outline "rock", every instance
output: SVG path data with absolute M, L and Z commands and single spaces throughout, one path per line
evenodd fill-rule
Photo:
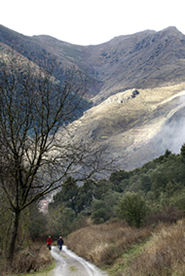
M 136 97 L 137 94 L 138 96 L 139 92 L 137 89 L 134 89 L 132 92 L 131 98 L 132 96 L 132 98 Z

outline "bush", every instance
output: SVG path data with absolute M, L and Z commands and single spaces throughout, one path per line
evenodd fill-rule
M 162 211 L 157 213 L 151 214 L 148 216 L 147 221 L 147 225 L 150 225 L 155 224 L 155 225 L 160 222 L 167 223 L 175 223 L 180 219 L 183 217 L 183 211 L 181 211 L 176 208 L 172 206 L 165 206 Z
M 181 190 L 181 192 L 171 198 L 170 202 L 174 207 L 175 205 L 177 209 L 185 211 L 185 191 L 183 190 Z
M 91 215 L 91 220 L 92 218 L 93 223 L 97 224 L 102 223 L 106 220 L 108 220 L 109 216 L 108 215 L 109 212 L 107 211 L 105 202 L 103 200 L 99 200 L 95 199 L 94 201 L 93 199 L 92 209 L 93 211 Z
M 7 276 L 11 273 L 17 273 L 15 274 L 24 273 L 29 273 L 33 271 L 35 272 L 46 267 L 51 264 L 52 264 L 53 260 L 51 255 L 45 244 L 44 245 L 39 243 L 35 243 L 30 245 L 24 250 L 16 253 L 15 257 L 10 267 L 9 263 L 3 262 L 3 265 L 0 261 L 1 266 L 0 275 L 4 276 L 7 275 Z
M 49 218 L 50 232 L 52 236 L 58 236 L 60 232 L 64 236 L 68 235 L 73 229 L 73 222 L 75 218 L 75 211 L 70 208 L 65 207 L 64 205 L 57 206 L 59 207 L 54 208 L 50 206 L 49 211 Z
M 92 211 L 91 218 L 93 222 L 97 224 L 102 223 L 114 217 L 116 217 L 115 211 L 115 207 L 120 197 L 120 193 L 114 192 L 116 191 L 109 190 L 108 192 L 104 194 L 101 200 L 95 199 L 93 200 L 92 207 Z
M 121 219 L 125 219 L 126 222 L 131 226 L 135 226 L 138 228 L 142 226 L 145 220 L 147 212 L 147 209 L 146 204 L 144 198 L 141 194 L 137 193 L 135 193 L 127 192 L 121 199 L 118 204 L 117 209 L 117 216 Z
M 30 211 L 28 227 L 29 233 L 32 240 L 34 240 L 41 236 L 47 229 L 47 221 L 46 216 L 45 214 L 41 212 L 35 207 Z

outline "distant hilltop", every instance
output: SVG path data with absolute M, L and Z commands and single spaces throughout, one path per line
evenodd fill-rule
M 151 30 L 142 31 L 135 34 L 115 37 L 108 42 L 94 46 L 80 46 L 61 41 L 46 35 L 28 37 L 0 25 L 0 51 L 3 52 L 7 48 L 11 47 L 26 58 L 28 58 L 37 63 L 37 57 L 42 58 L 43 53 L 47 53 L 51 58 L 55 56 L 59 61 L 61 67 L 76 65 L 83 71 L 87 73 L 89 82 L 88 89 L 88 97 L 96 104 L 101 102 L 111 95 L 134 87 L 141 88 L 149 88 L 177 83 L 181 82 L 185 80 L 185 36 L 174 27 L 170 27 L 158 32 Z

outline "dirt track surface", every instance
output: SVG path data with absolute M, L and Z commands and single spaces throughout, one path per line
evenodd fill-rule
M 59 252 L 58 248 L 53 246 L 51 252 L 51 254 L 56 261 L 56 265 L 55 269 L 51 271 L 50 276 L 101 276 L 106 276 L 108 275 L 97 268 L 97 267 L 90 263 L 79 257 L 74 253 L 72 251 L 68 250 L 66 246 L 63 246 L 63 250 Z

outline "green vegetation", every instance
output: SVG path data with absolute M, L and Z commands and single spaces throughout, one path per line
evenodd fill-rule
M 146 217 L 147 210 L 146 203 L 144 198 L 141 194 L 137 193 L 126 192 L 119 202 L 117 208 L 117 212 L 118 218 L 123 219 L 125 219 L 127 223 L 131 226 L 140 227 L 144 224 L 144 220 Z
M 81 256 L 98 265 L 103 267 L 110 272 L 110 275 L 127 275 L 128 270 L 131 275 L 148 275 L 150 269 L 154 269 L 153 264 L 154 260 L 150 259 L 152 253 L 156 259 L 159 253 L 161 265 L 163 267 L 162 252 L 171 252 L 170 246 L 175 246 L 176 238 L 179 239 L 178 243 L 181 244 L 183 239 L 181 232 L 185 230 L 183 220 L 185 208 L 185 170 L 184 153 L 185 145 L 182 145 L 180 154 L 173 154 L 167 149 L 165 154 L 145 164 L 140 168 L 127 172 L 122 170 L 112 173 L 108 179 L 102 179 L 97 182 L 90 180 L 86 181 L 80 186 L 70 177 L 66 181 L 60 192 L 53 196 L 53 200 L 49 205 L 48 214 L 44 214 L 39 212 L 36 205 L 25 213 L 21 223 L 24 227 L 20 229 L 18 237 L 17 250 L 22 251 L 26 244 L 26 237 L 32 238 L 32 240 L 45 240 L 47 236 L 43 233 L 50 233 L 55 240 L 60 233 L 65 236 L 65 243 L 71 249 Z M 175 255 L 171 257 L 167 253 L 165 258 L 167 263 L 161 273 L 157 270 L 151 275 L 174 275 L 171 273 L 173 265 L 172 258 L 179 258 Z M 0 215 L 6 226 L 8 226 L 8 218 L 3 211 Z M 174 241 L 166 248 L 168 240 L 168 233 L 173 236 Z M 141 265 L 139 256 L 143 259 L 149 259 L 145 263 L 145 268 Z M 173 268 L 179 276 L 182 268 L 180 263 L 178 268 Z M 3 254 L 6 244 L 2 239 L 1 248 L 1 254 Z M 1 228 L 1 238 L 6 235 Z M 178 249 L 180 251 L 172 254 L 181 254 L 182 250 Z M 159 247 L 162 242 L 162 237 L 164 248 Z M 156 247 L 158 245 L 158 251 L 153 252 Z M 182 224 L 175 224 L 182 220 Z M 77 243 L 73 240 L 79 239 Z M 147 268 L 149 262 L 151 267 Z M 138 274 L 134 274 L 136 270 Z
M 119 273 L 121 275 L 123 271 L 128 269 L 134 261 L 136 257 L 137 256 L 138 256 L 143 249 L 145 243 L 137 244 L 135 244 L 131 245 L 130 249 L 129 249 L 122 254 L 115 262 L 112 266 L 113 267 L 106 267 L 108 271 L 109 275 L 113 276 Z
M 185 145 L 182 145 L 181 154 L 173 154 L 167 149 L 165 154 L 145 164 L 140 168 L 127 172 L 122 170 L 112 173 L 108 180 L 102 178 L 99 182 L 87 181 L 81 187 L 74 183 L 74 185 L 63 187 L 61 191 L 53 197 L 53 201 L 49 206 L 49 211 L 50 217 L 59 209 L 61 216 L 63 207 L 68 213 L 71 209 L 71 215 L 68 215 L 68 220 L 71 216 L 71 221 L 64 223 L 71 226 L 64 229 L 66 234 L 82 226 L 79 221 L 84 218 L 90 217 L 93 223 L 97 224 L 105 222 L 111 219 L 123 219 L 131 226 L 140 227 L 146 225 L 155 224 L 160 222 L 170 222 L 175 221 L 182 217 L 185 210 L 185 174 L 184 151 Z M 53 229 L 57 223 L 52 221 Z M 69 183 L 72 180 L 68 179 Z
M 71 271 L 75 271 L 77 269 L 73 266 L 71 266 L 70 269 Z

